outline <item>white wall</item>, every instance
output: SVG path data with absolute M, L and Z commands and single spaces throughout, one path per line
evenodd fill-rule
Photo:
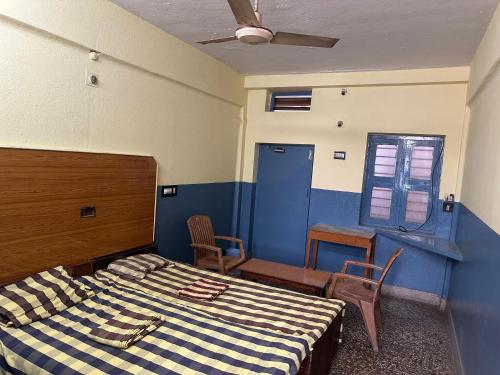
M 468 93 L 468 104 L 470 112 L 470 119 L 468 129 L 468 139 L 464 156 L 464 167 L 462 180 L 462 202 L 484 222 L 498 233 L 500 233 L 500 154 L 499 150 L 500 134 L 500 6 L 499 6 L 474 57 L 471 67 L 471 80 Z
M 242 79 L 239 73 L 105 0 L 81 0 L 65 1 L 43 0 L 1 0 L 0 5 L 0 43 L 3 55 L 0 59 L 0 71 L 2 99 L 0 103 L 0 146 L 110 152 L 153 155 L 159 164 L 159 184 L 176 184 L 234 181 L 244 93 Z M 99 88 L 92 88 L 84 84 L 86 70 L 97 73 L 100 81 Z M 88 49 L 102 51 L 99 61 L 89 61 Z
M 414 70 L 402 71 L 336 73 L 246 77 L 244 86 L 248 89 L 246 133 L 242 174 L 242 181 L 254 181 L 255 144 L 263 142 L 315 144 L 315 153 L 312 186 L 316 188 L 354 192 L 361 192 L 368 132 L 389 132 L 413 134 L 430 134 L 445 135 L 445 149 L 440 194 L 441 198 L 448 193 L 458 193 L 457 180 L 461 149 L 468 75 L 468 67 L 459 68 Z M 265 112 L 266 89 L 277 87 L 313 87 L 312 108 L 310 112 L 299 113 L 287 112 Z M 334 150 L 347 151 L 346 161 L 333 160 Z M 349 89 L 346 96 L 339 95 L 342 87 Z M 336 124 L 341 119 L 345 125 L 339 129 Z

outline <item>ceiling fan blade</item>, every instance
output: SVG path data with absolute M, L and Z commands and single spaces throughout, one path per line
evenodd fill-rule
M 229 4 L 237 22 L 239 25 L 250 26 L 260 26 L 260 22 L 255 14 L 253 7 L 250 0 L 227 0 Z
M 197 43 L 205 45 L 208 44 L 216 43 L 220 43 L 237 40 L 236 36 L 231 36 L 233 37 L 227 37 L 223 38 L 201 41 L 195 42 Z
M 276 44 L 302 46 L 329 48 L 334 46 L 339 40 L 339 39 L 320 36 L 316 36 L 310 35 L 281 32 L 277 32 L 269 43 Z

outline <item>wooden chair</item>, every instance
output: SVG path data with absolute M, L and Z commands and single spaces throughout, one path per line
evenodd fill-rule
M 378 353 L 377 328 L 382 329 L 383 325 L 382 315 L 380 307 L 380 293 L 383 282 L 389 270 L 397 257 L 401 254 L 402 250 L 398 248 L 391 256 L 383 268 L 372 264 L 348 260 L 344 264 L 341 273 L 335 273 L 327 293 L 327 297 L 341 299 L 354 304 L 358 307 L 362 315 L 371 344 L 374 351 Z M 352 265 L 382 271 L 379 280 L 374 280 L 359 276 L 347 274 L 348 265 Z
M 222 275 L 237 267 L 246 261 L 245 252 L 243 246 L 243 242 L 241 239 L 225 236 L 215 236 L 210 218 L 202 215 L 194 215 L 187 220 L 187 222 L 192 241 L 191 246 L 194 250 L 194 265 L 202 268 L 218 270 Z M 216 240 L 222 240 L 239 243 L 239 256 L 235 256 L 223 255 L 221 247 L 216 246 Z

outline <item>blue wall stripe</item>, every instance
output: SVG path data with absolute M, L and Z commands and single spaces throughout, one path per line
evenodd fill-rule
M 460 350 L 461 359 L 465 374 L 483 375 L 498 374 L 500 366 L 500 273 L 500 236 L 466 207 L 460 205 L 456 236 L 456 242 L 460 247 L 464 257 L 464 262 L 454 264 L 451 279 L 449 301 L 449 305 Z
M 377 242 L 375 263 L 384 264 L 396 247 L 401 247 L 405 249 L 404 255 L 400 258 L 389 275 L 386 282 L 389 284 L 431 293 L 446 298 L 448 293 L 449 261 L 444 257 L 416 248 L 393 239 L 377 236 Z M 320 222 L 354 228 L 359 227 L 359 219 L 361 203 L 361 193 L 336 191 L 320 189 L 312 189 L 311 193 L 309 219 L 309 227 Z M 345 259 L 363 260 L 364 252 L 351 247 L 321 243 L 318 258 L 318 268 L 333 272 L 339 271 Z M 253 220 L 253 206 L 255 190 L 255 184 L 242 182 L 241 186 L 238 234 L 245 242 L 248 248 L 251 248 L 251 227 Z M 438 227 L 435 236 L 449 240 L 452 234 L 453 214 L 441 212 L 439 204 L 437 218 Z
M 191 243 L 186 221 L 191 216 L 195 214 L 203 214 L 211 217 L 215 233 L 222 235 L 233 235 L 232 221 L 236 182 L 226 183 L 194 184 L 178 186 L 177 197 L 161 197 L 161 186 L 157 190 L 157 205 L 155 235 L 155 240 L 161 255 L 175 260 L 193 263 L 193 251 L 189 245 Z
M 160 188 L 158 188 L 158 197 L 156 231 L 156 241 L 162 255 L 173 259 L 192 263 L 193 258 L 186 221 L 193 214 L 206 214 L 211 217 L 217 234 L 236 235 L 244 240 L 247 251 L 251 250 L 252 242 L 255 190 L 255 183 L 237 182 L 239 183 L 222 183 L 179 185 L 177 197 L 160 198 Z M 449 263 L 445 258 L 382 236 L 378 236 L 375 262 L 383 265 L 394 249 L 402 246 L 405 250 L 404 256 L 400 258 L 387 278 L 387 283 L 398 286 L 432 293 L 446 298 L 448 294 Z M 361 193 L 356 193 L 316 189 L 312 189 L 310 203 L 309 226 L 322 222 L 348 227 L 359 227 L 359 219 L 361 200 Z M 345 259 L 363 260 L 363 251 L 344 246 L 328 244 L 321 244 L 318 260 L 318 268 L 333 272 L 339 271 Z M 453 214 L 440 212 L 438 219 L 438 230 L 436 235 L 443 238 L 450 238 L 454 221 Z

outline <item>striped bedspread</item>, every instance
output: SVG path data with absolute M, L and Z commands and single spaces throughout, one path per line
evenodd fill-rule
M 213 272 L 203 270 L 181 263 L 175 263 L 175 267 L 159 269 L 147 274 L 143 280 L 127 280 L 105 270 L 97 271 L 96 278 L 113 282 L 117 285 L 134 290 L 139 290 L 148 294 L 206 312 L 213 316 L 235 323 L 257 328 L 263 328 L 305 338 L 311 350 L 314 342 L 318 340 L 333 320 L 343 309 L 345 302 L 338 300 L 329 300 L 264 285 L 233 277 L 220 275 Z M 227 290 L 212 301 L 197 300 L 177 295 L 179 290 L 202 278 L 224 283 L 230 285 Z
M 217 374 L 295 374 L 308 352 L 307 342 L 302 338 L 264 329 L 236 324 L 217 319 L 205 313 L 136 291 L 113 286 L 106 287 L 103 283 L 86 276 L 82 281 L 93 289 L 104 288 L 92 297 L 52 317 L 18 328 L 0 328 L 0 373 L 27 374 Z M 120 349 L 98 343 L 87 337 L 91 330 L 104 323 L 124 309 L 135 311 L 147 311 L 161 316 L 164 323 L 148 335 L 127 349 Z

